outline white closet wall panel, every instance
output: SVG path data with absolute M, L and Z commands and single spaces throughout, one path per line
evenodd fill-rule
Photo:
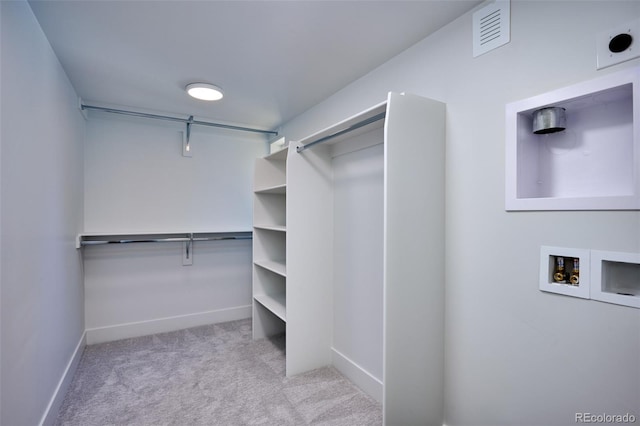
M 384 382 L 384 416 L 386 425 L 411 424 L 442 425 L 444 404 L 444 298 L 445 286 L 444 267 L 445 257 L 444 248 L 445 199 L 444 195 L 445 129 L 445 108 L 443 103 L 418 97 L 391 93 L 385 126 L 386 137 L 385 152 L 385 254 L 384 333 L 385 337 Z
M 333 234 L 333 193 L 331 160 L 328 154 L 328 147 L 319 147 L 300 156 L 295 149 L 289 149 L 287 164 L 287 255 L 287 320 L 286 341 L 287 359 L 286 374 L 289 376 L 331 364 L 332 313 L 333 247 L 332 238 L 326 238 Z
M 384 165 L 383 128 L 357 137 L 377 141 L 378 145 L 333 158 L 334 186 L 334 227 L 333 348 L 381 381 L 382 377 L 382 338 L 383 274 L 383 195 Z

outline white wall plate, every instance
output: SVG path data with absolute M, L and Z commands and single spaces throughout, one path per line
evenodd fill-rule
M 631 307 L 640 308 L 640 253 L 630 253 L 593 250 L 591 253 L 591 297 L 595 300 Z
M 601 69 L 639 57 L 640 57 L 640 17 L 634 20 L 623 24 L 611 29 L 598 34 L 596 42 L 597 62 L 597 69 Z

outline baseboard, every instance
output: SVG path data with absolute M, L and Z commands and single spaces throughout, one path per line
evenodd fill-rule
M 353 382 L 353 383 L 378 402 L 382 403 L 383 393 L 383 383 L 356 363 L 334 348 L 332 348 L 332 365 L 339 371 Z
M 60 380 L 48 405 L 43 415 L 39 424 L 41 426 L 50 426 L 55 423 L 59 411 L 77 368 L 86 343 L 86 332 L 84 332 L 81 337 L 66 367 Z
M 236 307 L 190 314 L 156 319 L 88 329 L 86 331 L 87 344 L 94 344 L 154 334 L 179 330 L 204 325 L 219 323 L 248 318 L 251 318 L 252 312 L 252 305 Z

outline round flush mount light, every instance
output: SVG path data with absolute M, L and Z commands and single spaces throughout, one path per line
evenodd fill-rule
M 212 84 L 206 83 L 191 83 L 186 86 L 186 90 L 189 95 L 197 99 L 208 101 L 215 101 L 219 100 L 223 98 L 223 94 L 222 89 Z

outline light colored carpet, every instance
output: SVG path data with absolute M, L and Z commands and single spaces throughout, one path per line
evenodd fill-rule
M 381 406 L 330 366 L 289 378 L 285 378 L 284 337 L 253 341 L 251 337 L 251 320 L 248 319 L 108 343 L 87 346 L 57 419 L 56 425 L 130 425 L 134 426 L 167 425 L 320 425 L 369 426 L 382 424 Z

